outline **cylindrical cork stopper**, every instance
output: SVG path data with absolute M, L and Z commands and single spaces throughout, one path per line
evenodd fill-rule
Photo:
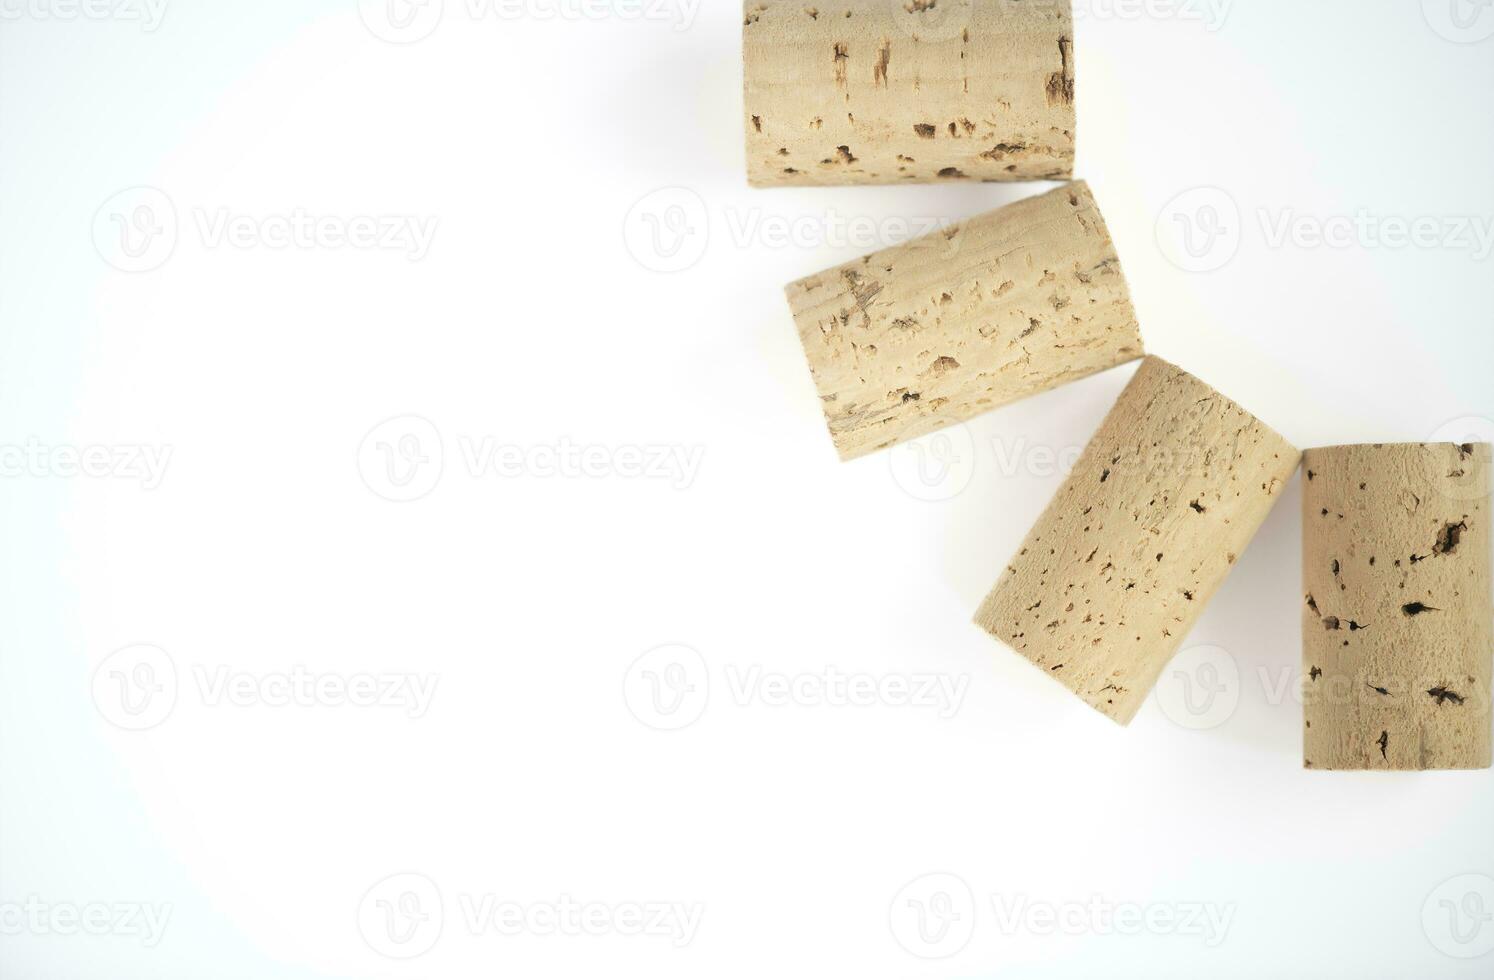
M 1267 515 L 1300 460 L 1300 453 L 1270 428 L 1198 379 L 1159 358 L 1147 358 L 976 615 L 976 622 L 1109 717 L 1125 725 L 1134 716 L 1164 668 Z
M 834 443 L 846 460 L 911 439 L 1011 402 L 1140 357 L 1144 346 L 1115 248 L 1087 184 L 1077 182 L 788 285 L 786 292 Z
M 1491 766 L 1490 685 L 1494 638 L 1489 519 L 1489 444 L 1397 444 L 1344 446 L 1307 450 L 1304 459 L 1303 553 L 1305 598 L 1303 616 L 1304 762 L 1308 768 L 1350 770 L 1482 769 Z
M 745 112 L 749 180 L 756 186 L 864 184 L 972 179 L 988 181 L 1067 179 L 1072 175 L 1075 141 L 1073 29 L 1070 0 L 852 0 L 826 4 L 791 0 L 747 0 L 743 27 Z

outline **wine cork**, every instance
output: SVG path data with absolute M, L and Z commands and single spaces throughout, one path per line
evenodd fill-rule
M 1304 607 L 1303 628 L 1304 762 L 1307 768 L 1346 770 L 1485 769 L 1491 765 L 1490 710 L 1491 651 L 1494 647 L 1494 601 L 1491 597 L 1490 502 L 1487 489 L 1491 456 L 1488 444 L 1387 444 L 1328 447 L 1306 451 L 1303 514 Z
M 1267 515 L 1299 462 L 1300 453 L 1270 428 L 1198 379 L 1158 358 L 1148 356 L 976 615 L 976 623 L 1109 717 L 1124 725 L 1132 719 L 1164 668 Z
M 911 439 L 1008 403 L 1143 356 L 1142 339 L 1115 248 L 1087 184 L 1077 182 L 788 285 L 785 289 L 834 444 L 843 459 L 851 459 Z
M 749 179 L 754 186 L 865 184 L 957 180 L 1066 180 L 1072 175 L 1075 141 L 1073 29 L 1070 0 L 845 0 L 831 4 L 792 0 L 747 0 L 743 28 L 745 121 Z

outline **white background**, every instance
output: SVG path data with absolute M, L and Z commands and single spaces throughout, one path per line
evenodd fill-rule
M 743 172 L 738 5 L 588 6 L 531 0 L 478 17 L 464 0 L 418 9 L 406 33 L 352 0 L 168 0 L 160 22 L 127 19 L 134 2 L 70 19 L 68 0 L 4 0 L 0 34 L 0 588 L 0 973 L 8 978 L 519 977 L 1490 977 L 1493 962 L 1494 780 L 1490 773 L 1374 775 L 1302 771 L 1297 700 L 1300 492 L 1295 480 L 1134 725 L 1121 730 L 969 625 L 971 614 L 1134 369 L 1118 369 L 853 465 L 836 462 L 781 293 L 782 283 L 1049 185 L 749 191 Z M 1222 5 L 1091 1 L 1077 22 L 1080 174 L 1092 183 L 1119 249 L 1149 347 L 1230 394 L 1299 445 L 1494 435 L 1494 258 L 1453 231 L 1494 220 L 1494 9 L 1464 0 L 1252 0 Z M 1313 243 L 1311 228 L 1359 214 L 1450 229 L 1403 248 L 1357 230 L 1334 246 Z M 426 250 L 352 246 L 333 236 L 365 216 L 434 229 Z M 429 704 L 358 705 L 326 685 L 409 683 L 434 683 Z M 634 922 L 653 902 L 700 915 L 687 943 Z M 870 704 L 844 704 L 823 686 L 829 672 L 888 682 Z M 591 935 L 542 934 L 565 898 L 590 907 Z M 958 703 L 900 703 L 897 683 L 947 682 Z M 298 212 L 327 220 L 312 241 L 276 237 Z M 298 671 L 324 685 L 308 701 L 278 697 Z M 508 903 L 529 913 L 515 929 L 475 915 Z M 82 476 L 70 460 L 108 451 Z M 782 704 L 765 676 L 794 682 Z

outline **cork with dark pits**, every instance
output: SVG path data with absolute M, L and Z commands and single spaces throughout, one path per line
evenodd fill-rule
M 1304 602 L 1303 613 L 1304 762 L 1307 768 L 1345 770 L 1487 769 L 1491 764 L 1490 685 L 1494 638 L 1494 601 L 1491 597 L 1489 446 L 1478 444 L 1379 444 L 1308 449 L 1304 460 L 1314 479 L 1305 483 L 1303 519 Z
M 977 624 L 1057 679 L 1093 707 L 1121 724 L 1130 723 L 1161 673 L 1268 514 L 1301 459 L 1297 449 L 1249 413 L 1193 376 L 1156 357 L 1147 358 L 976 615 Z
M 1072 176 L 1075 142 L 1073 23 L 1070 0 L 844 0 L 834 4 L 748 0 L 744 9 L 743 43 L 745 112 L 749 179 L 756 186 L 864 184 L 961 180 L 1066 180 Z
M 1087 185 L 1077 182 L 788 285 L 786 292 L 833 440 L 843 459 L 851 459 L 936 430 L 994 408 L 1143 356 L 1142 339 L 1115 248 Z

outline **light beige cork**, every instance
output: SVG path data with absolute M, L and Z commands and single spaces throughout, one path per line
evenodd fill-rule
M 1080 181 L 974 218 L 969 221 L 790 284 L 786 292 L 834 444 L 843 459 L 851 459 L 908 440 L 1017 400 L 1143 356 L 1142 338 L 1115 248 L 1087 184 Z
M 1387 444 L 1318 448 L 1305 452 L 1303 531 L 1304 590 L 1303 627 L 1304 762 L 1307 768 L 1345 770 L 1485 769 L 1491 765 L 1490 699 L 1491 653 L 1494 649 L 1488 491 L 1491 454 L 1488 444 Z
M 845 0 L 833 3 L 780 0 L 748 0 L 744 9 L 743 43 L 745 120 L 749 181 L 756 186 L 865 184 L 957 180 L 1005 181 L 1070 178 L 1075 150 L 1074 65 L 1070 0 Z
M 976 623 L 1118 723 L 1129 724 L 1168 662 L 1280 496 L 1301 457 L 1297 449 L 1236 404 L 1173 364 L 1148 356 L 976 615 Z

